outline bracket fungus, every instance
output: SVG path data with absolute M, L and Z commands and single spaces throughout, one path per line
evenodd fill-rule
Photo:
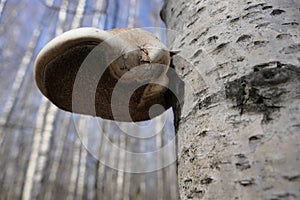
M 76 113 L 103 117 L 101 118 L 122 121 L 138 121 L 147 120 L 160 114 L 165 110 L 157 109 L 149 114 L 149 111 L 153 105 L 160 104 L 165 108 L 170 107 L 167 104 L 164 96 L 168 88 L 168 79 L 167 74 L 171 59 L 170 54 L 167 48 L 159 39 L 149 32 L 141 29 L 126 28 L 114 29 L 105 31 L 94 28 L 80 28 L 66 32 L 50 41 L 41 51 L 37 57 L 35 64 L 35 79 L 38 87 L 44 96 L 61 109 Z

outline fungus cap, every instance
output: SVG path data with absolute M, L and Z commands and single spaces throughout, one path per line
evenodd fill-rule
M 41 50 L 36 59 L 35 66 L 35 77 L 36 83 L 42 94 L 58 107 L 64 110 L 76 113 L 103 117 L 101 118 L 122 121 L 140 121 L 150 119 L 149 112 L 150 107 L 155 104 L 160 104 L 166 108 L 164 97 L 168 82 L 167 73 L 170 62 L 170 56 L 169 52 L 165 46 L 159 39 L 149 32 L 141 29 L 126 28 L 114 29 L 105 31 L 94 28 L 79 28 L 64 33 L 55 38 L 51 41 Z M 122 97 L 128 95 L 126 89 L 136 84 L 140 85 L 131 96 L 129 101 L 129 105 L 123 106 Z M 112 97 L 115 85 L 121 86 L 122 90 L 119 90 L 119 103 L 112 105 Z M 81 83 L 82 96 L 81 93 L 78 98 L 74 99 L 74 86 L 79 79 Z M 101 74 L 93 73 L 83 76 L 80 75 L 81 71 L 88 70 L 89 67 L 96 71 L 101 71 Z M 86 107 L 85 103 L 93 97 L 94 105 Z M 74 108 L 74 101 L 83 101 L 77 105 L 81 105 Z M 161 111 L 159 111 L 150 117 L 158 116 Z

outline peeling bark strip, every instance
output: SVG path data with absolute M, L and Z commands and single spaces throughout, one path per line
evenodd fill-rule
M 185 99 L 183 113 L 180 120 L 177 133 L 178 139 L 178 166 L 179 186 L 181 199 L 300 199 L 299 185 L 294 182 L 299 181 L 300 129 L 299 123 L 300 97 L 300 50 L 299 46 L 300 28 L 300 18 L 299 5 L 294 1 L 286 1 L 276 0 L 266 1 L 256 0 L 252 1 L 220 0 L 213 1 L 193 0 L 167 0 L 161 12 L 168 28 L 175 30 L 180 34 L 168 38 L 174 49 L 180 48 L 188 62 L 195 65 L 188 67 L 175 67 L 177 73 L 182 75 L 185 86 L 185 95 L 189 97 Z M 202 80 L 206 82 L 206 87 L 198 87 Z M 193 89 L 188 89 L 186 85 L 191 85 Z

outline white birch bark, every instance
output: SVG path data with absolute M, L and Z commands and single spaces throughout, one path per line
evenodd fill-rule
M 174 64 L 185 83 L 185 95 L 193 97 L 186 99 L 182 112 L 181 119 L 178 130 L 178 170 L 180 195 L 182 199 L 300 199 L 300 134 L 300 36 L 300 1 L 286 0 L 226 0 L 167 0 L 161 14 L 168 27 L 181 33 L 168 38 L 174 49 L 182 49 L 181 54 L 191 65 Z

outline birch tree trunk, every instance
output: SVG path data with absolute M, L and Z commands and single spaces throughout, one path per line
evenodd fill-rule
M 174 49 L 181 49 L 181 53 L 173 57 L 173 62 L 178 73 L 185 82 L 185 100 L 177 133 L 178 139 L 178 174 L 180 195 L 182 199 L 300 199 L 300 89 L 300 2 L 295 0 L 171 0 L 167 0 L 162 10 L 161 15 L 167 26 L 178 34 L 169 34 L 168 39 Z M 181 64 L 179 57 L 186 59 L 189 64 Z

